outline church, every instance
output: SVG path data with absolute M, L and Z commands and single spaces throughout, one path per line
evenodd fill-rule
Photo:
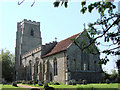
M 42 40 L 40 28 L 40 22 L 33 21 L 24 19 L 22 22 L 18 22 L 17 25 L 16 39 L 15 56 L 15 79 L 18 80 L 23 80 L 30 81 L 28 80 L 40 81 L 44 81 L 48 80 L 49 81 L 53 81 L 60 82 L 64 84 L 68 84 L 69 81 L 73 79 L 77 81 L 80 80 L 87 80 L 87 82 L 100 82 L 103 78 L 103 71 L 101 65 L 98 65 L 98 63 L 100 59 L 100 55 L 98 54 L 94 55 L 89 53 L 83 52 L 72 40 L 72 39 L 76 39 L 80 42 L 84 40 L 85 42 L 89 42 L 89 38 L 88 37 L 84 37 L 86 33 L 85 29 L 81 32 L 65 39 L 59 42 L 55 41 L 48 43 L 44 45 L 42 44 Z M 92 45 L 96 52 L 97 50 L 95 49 L 97 49 L 95 45 Z

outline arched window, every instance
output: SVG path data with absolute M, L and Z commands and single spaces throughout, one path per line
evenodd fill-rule
M 40 72 L 42 72 L 42 64 L 40 63 L 39 69 L 40 67 Z
M 54 76 L 58 75 L 57 66 L 57 60 L 58 59 L 54 58 Z
M 29 69 L 30 73 L 29 71 L 31 77 L 32 74 L 32 68 L 31 70 L 32 66 L 32 63 L 30 59 L 29 64 Z
M 38 60 L 36 63 L 36 73 L 38 73 Z
M 32 28 L 30 33 L 32 37 L 33 35 L 34 37 L 34 32 Z
M 34 59 L 36 60 L 35 65 L 35 73 L 38 74 L 38 68 L 39 58 Z
M 30 59 L 29 64 L 29 80 L 33 79 L 32 78 L 32 61 Z

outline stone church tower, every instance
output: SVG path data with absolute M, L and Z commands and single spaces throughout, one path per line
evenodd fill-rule
M 15 56 L 15 70 L 16 68 L 15 73 L 16 78 L 15 78 L 16 80 L 20 79 L 20 74 L 21 76 L 20 72 L 21 72 L 20 68 L 21 70 L 22 61 L 21 56 L 27 52 L 33 49 L 34 47 L 35 49 L 38 45 L 42 45 L 42 41 L 40 29 L 40 22 L 37 22 L 29 20 L 24 19 L 22 22 L 18 22 L 17 25 L 16 40 Z

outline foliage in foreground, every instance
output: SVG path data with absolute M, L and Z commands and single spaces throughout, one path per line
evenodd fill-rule
M 14 66 L 14 55 L 10 53 L 11 52 L 7 50 L 5 51 L 1 50 L 0 59 L 0 63 L 2 63 L 2 78 L 4 78 L 7 82 L 11 82 L 13 80 Z
M 109 80 L 110 83 L 119 83 L 120 79 L 120 77 L 118 73 L 114 70 L 113 69 L 112 74 L 108 74 L 107 72 L 104 72 L 104 80 Z

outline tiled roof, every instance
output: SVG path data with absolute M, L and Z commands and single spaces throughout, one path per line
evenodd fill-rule
M 51 50 L 52 51 L 47 54 L 42 57 L 46 57 L 59 52 L 66 50 L 68 46 L 72 43 L 71 39 L 73 39 L 77 37 L 80 33 L 76 34 L 68 38 L 57 43 L 55 47 Z

